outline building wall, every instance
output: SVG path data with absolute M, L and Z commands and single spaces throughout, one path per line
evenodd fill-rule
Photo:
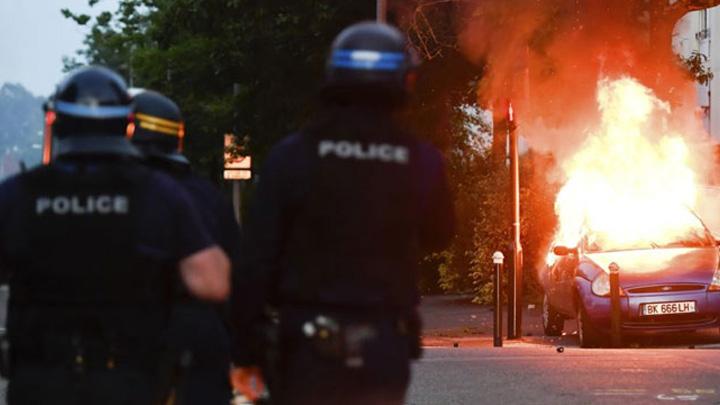
M 700 52 L 708 57 L 708 64 L 714 75 L 714 79 L 710 81 L 709 86 L 697 84 L 697 105 L 705 111 L 705 127 L 714 139 L 720 141 L 720 7 L 716 7 L 706 10 L 690 12 L 678 23 L 673 41 L 674 48 L 678 54 L 686 58 L 691 56 L 693 52 Z
M 697 84 L 697 105 L 705 111 L 705 126 L 712 138 L 720 143 L 720 6 L 705 10 L 688 13 L 677 25 L 673 43 L 676 53 L 686 58 L 694 52 L 700 52 L 708 57 L 708 64 L 714 75 L 708 86 Z M 720 237 L 720 213 L 716 207 L 720 207 L 720 189 L 717 185 L 717 179 L 706 179 L 709 184 L 699 189 L 697 206 L 695 210 L 716 237 Z

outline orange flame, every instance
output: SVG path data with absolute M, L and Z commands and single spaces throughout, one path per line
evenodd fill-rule
M 657 98 L 653 92 L 632 78 L 625 77 L 615 80 L 602 79 L 598 84 L 597 101 L 601 115 L 599 128 L 592 132 L 578 152 L 563 164 L 562 168 L 567 180 L 556 198 L 555 209 L 560 222 L 555 239 L 555 245 L 578 246 L 583 236 L 588 238 L 585 242 L 603 250 L 618 250 L 651 247 L 671 243 L 692 229 L 698 229 L 700 222 L 690 210 L 695 208 L 697 193 L 696 175 L 689 165 L 689 148 L 681 135 L 670 130 L 667 123 L 671 113 L 670 105 Z

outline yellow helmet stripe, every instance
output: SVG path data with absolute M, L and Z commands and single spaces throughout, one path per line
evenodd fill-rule
M 172 128 L 179 130 L 183 122 L 169 120 L 158 117 L 140 113 L 136 113 L 134 116 L 142 122 L 146 122 L 158 125 L 160 125 Z
M 168 135 L 179 137 L 182 137 L 181 131 L 181 127 L 174 128 L 170 128 L 165 126 L 159 125 L 141 120 L 139 123 L 141 128 L 151 131 L 156 132 L 162 133 Z

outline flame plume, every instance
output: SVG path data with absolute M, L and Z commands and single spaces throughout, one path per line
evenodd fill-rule
M 697 177 L 690 165 L 690 149 L 681 135 L 668 128 L 668 118 L 672 112 L 669 104 L 657 98 L 651 90 L 632 78 L 625 77 L 615 80 L 603 79 L 598 83 L 597 102 L 601 116 L 599 129 L 590 134 L 578 152 L 564 162 L 562 169 L 567 179 L 557 198 L 555 206 L 559 221 L 556 243 L 575 247 L 583 233 L 592 232 L 594 240 L 588 242 L 600 244 L 604 250 L 625 249 L 667 244 L 681 237 L 689 227 L 695 227 L 698 221 L 688 209 L 694 209 L 697 197 Z

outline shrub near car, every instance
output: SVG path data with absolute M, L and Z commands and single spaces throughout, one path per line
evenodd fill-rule
M 544 290 L 543 311 L 543 324 L 546 335 L 555 336 L 562 334 L 565 319 L 576 319 L 581 347 L 601 346 L 608 341 L 610 326 L 610 298 L 609 265 L 614 262 L 619 266 L 621 317 L 621 330 L 624 335 L 686 331 L 720 326 L 720 278 L 717 242 L 698 218 L 697 223 L 688 227 L 685 232 L 662 244 L 651 241 L 631 244 L 625 248 L 604 248 L 601 239 L 587 231 L 577 247 L 554 246 L 552 259 L 539 275 Z

